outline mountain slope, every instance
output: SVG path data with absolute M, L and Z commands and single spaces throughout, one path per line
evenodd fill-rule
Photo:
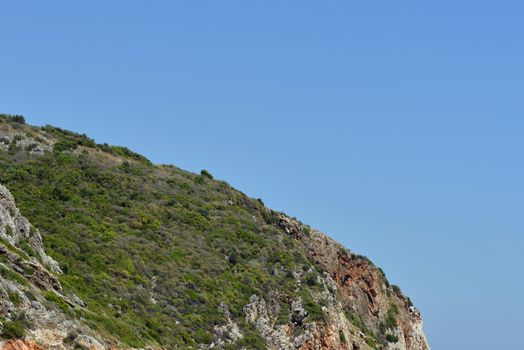
M 198 175 L 170 166 L 152 164 L 145 158 L 125 148 L 97 144 L 87 137 L 49 126 L 40 128 L 26 125 L 21 117 L 2 115 L 0 119 L 0 182 L 4 200 L 0 204 L 5 213 L 13 210 L 15 198 L 21 211 L 42 234 L 45 248 L 36 229 L 30 229 L 34 236 L 19 232 L 22 225 L 9 225 L 12 215 L 0 216 L 2 225 L 17 233 L 16 240 L 0 229 L 0 248 L 36 266 L 56 282 L 54 287 L 42 287 L 29 275 L 6 262 L 2 266 L 10 273 L 2 274 L 3 292 L 1 300 L 13 312 L 3 314 L 3 329 L 17 321 L 26 332 L 3 332 L 5 338 L 13 339 L 24 335 L 27 342 L 34 341 L 44 348 L 104 347 L 204 348 L 239 349 L 429 349 L 424 337 L 419 313 L 397 287 L 389 285 L 385 276 L 366 258 L 352 253 L 323 234 L 293 219 L 265 207 L 261 201 L 252 199 L 204 171 Z M 39 321 L 31 309 L 28 292 L 42 305 L 42 315 L 54 315 L 62 320 L 54 325 Z M 22 300 L 17 306 L 8 293 L 15 289 Z

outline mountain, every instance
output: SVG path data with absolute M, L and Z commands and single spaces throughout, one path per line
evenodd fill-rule
M 260 199 L 252 199 L 204 170 L 198 175 L 170 165 L 154 165 L 144 157 L 125 148 L 96 143 L 86 136 L 51 126 L 38 127 L 27 125 L 22 116 L 0 115 L 0 313 L 2 349 L 300 349 L 344 349 L 361 350 L 376 349 L 425 350 L 429 348 L 423 333 L 420 313 L 398 287 L 389 283 L 384 273 L 365 257 L 351 252 L 324 234 L 295 219 L 266 207 Z

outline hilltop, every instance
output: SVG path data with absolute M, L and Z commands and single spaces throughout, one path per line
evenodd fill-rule
M 22 116 L 0 115 L 0 302 L 3 348 L 84 349 L 135 348 L 173 349 L 372 349 L 429 350 L 423 331 L 420 313 L 398 287 L 390 284 L 383 272 L 364 256 L 353 253 L 327 236 L 296 219 L 266 207 L 261 200 L 250 198 L 204 169 L 199 175 L 169 165 L 154 165 L 146 158 L 124 147 L 98 144 L 87 136 L 51 126 L 37 127 L 26 124 Z

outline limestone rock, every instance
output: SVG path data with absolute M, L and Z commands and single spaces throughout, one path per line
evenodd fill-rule
M 1 350 L 43 350 L 42 348 L 36 345 L 33 341 L 23 340 L 17 339 L 19 340 L 9 340 L 1 344 L 0 347 Z
M 27 244 L 32 250 L 43 264 L 52 271 L 57 273 L 61 273 L 61 269 L 56 261 L 45 253 L 41 235 L 36 228 L 32 227 L 27 219 L 21 215 L 19 210 L 12 195 L 6 187 L 0 184 L 0 237 L 14 246 L 20 248 L 23 243 Z

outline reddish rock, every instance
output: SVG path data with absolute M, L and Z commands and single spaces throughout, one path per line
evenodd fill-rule
M 33 342 L 33 341 L 17 339 L 18 340 L 9 340 L 5 342 L 1 345 L 1 350 L 44 350 Z

